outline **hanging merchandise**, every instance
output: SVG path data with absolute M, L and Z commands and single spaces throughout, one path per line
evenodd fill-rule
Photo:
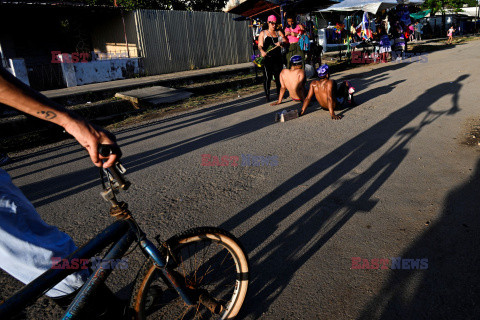
M 308 36 L 304 34 L 300 37 L 299 42 L 300 49 L 303 51 L 309 51 L 310 49 L 310 40 Z
M 362 28 L 362 39 L 367 40 L 372 39 L 373 35 L 371 30 L 369 28 L 370 23 L 369 25 L 368 13 L 366 12 L 364 12 L 361 26 Z

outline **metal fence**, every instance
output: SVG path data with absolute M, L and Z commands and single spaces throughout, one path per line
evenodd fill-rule
M 197 12 L 150 10 L 136 10 L 134 14 L 140 55 L 143 59 L 145 72 L 150 75 L 218 66 L 248 62 L 251 52 L 251 33 L 248 26 L 248 22 L 238 22 L 233 20 L 234 15 L 221 12 Z

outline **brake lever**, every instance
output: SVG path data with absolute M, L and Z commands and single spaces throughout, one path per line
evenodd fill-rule
M 118 184 L 118 188 L 122 190 L 128 190 L 131 184 L 128 180 L 125 179 L 124 175 L 126 171 L 125 167 L 120 163 L 122 162 L 117 161 L 114 165 L 109 168 L 103 169 L 105 170 L 110 174 L 114 181 L 115 180 Z
M 113 188 L 115 188 L 117 192 L 119 189 L 124 190 L 128 190 L 131 184 L 128 180 L 125 179 L 124 175 L 126 171 L 125 167 L 122 165 L 120 161 L 116 161 L 111 167 L 103 169 L 105 172 Z M 117 154 L 121 157 L 121 152 L 117 145 L 100 144 L 98 147 L 99 154 L 103 156 L 103 157 L 107 157 L 113 153 Z

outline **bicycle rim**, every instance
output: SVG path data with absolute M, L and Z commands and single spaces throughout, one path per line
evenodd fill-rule
M 175 289 L 169 287 L 163 279 L 161 271 L 156 268 L 150 260 L 148 263 L 143 277 L 139 282 L 133 306 L 136 319 L 163 319 L 167 320 L 184 319 L 233 319 L 238 313 L 244 301 L 248 285 L 248 260 L 241 246 L 233 236 L 223 230 L 212 228 L 201 228 L 188 231 L 167 241 L 170 251 L 168 264 L 185 278 L 185 284 L 189 289 L 202 290 L 219 303 L 222 310 L 219 314 L 215 314 L 209 309 L 199 302 L 192 306 L 187 306 L 179 296 Z

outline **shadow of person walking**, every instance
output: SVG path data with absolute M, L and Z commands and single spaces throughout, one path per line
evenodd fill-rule
M 272 191 L 222 224 L 222 228 L 233 229 L 255 216 L 294 189 L 308 182 L 309 187 L 299 195 L 289 201 L 245 233 L 240 239 L 249 251 L 261 247 L 251 258 L 253 274 L 250 295 L 245 305 L 244 313 L 259 318 L 286 288 L 297 271 L 357 212 L 368 212 L 374 207 L 377 201 L 373 196 L 398 167 L 409 152 L 408 143 L 426 126 L 432 123 L 442 116 L 454 114 L 459 110 L 458 100 L 463 81 L 469 76 L 462 75 L 453 82 L 446 82 L 428 89 L 414 101 L 394 112 L 386 118 L 337 148 L 277 187 Z M 391 146 L 373 162 L 368 169 L 360 173 L 355 170 L 358 165 L 396 137 Z M 292 222 L 295 212 L 333 184 L 335 189 Z M 448 110 L 436 111 L 429 107 L 446 95 L 452 95 L 452 105 Z M 267 238 L 276 232 L 282 222 L 289 218 L 289 226 L 268 243 Z M 413 127 L 406 127 L 410 122 L 423 114 L 420 124 Z M 254 303 L 262 300 L 262 304 Z
M 435 222 L 429 226 L 427 231 L 416 240 L 414 244 L 402 253 L 402 257 L 428 259 L 428 268 L 424 270 L 396 270 L 375 297 L 366 305 L 360 319 L 480 319 L 480 306 L 479 302 L 480 290 L 480 213 L 480 159 L 471 177 L 463 184 L 451 191 L 445 199 L 442 216 Z

